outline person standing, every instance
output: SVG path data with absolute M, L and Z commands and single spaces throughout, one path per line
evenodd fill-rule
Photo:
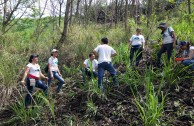
M 52 82 L 52 80 L 56 79 L 60 82 L 57 88 L 56 89 L 56 93 L 59 93 L 61 88 L 62 88 L 62 86 L 65 82 L 64 83 L 64 79 L 63 79 L 58 66 L 58 57 L 57 59 L 58 54 L 58 50 L 54 49 L 51 51 L 51 56 L 48 61 L 48 75 L 49 79 L 48 82 L 48 86 L 50 86 Z
M 136 30 L 136 34 L 131 37 L 130 40 L 129 47 L 129 49 L 131 44 L 130 55 L 130 62 L 133 67 L 133 63 L 134 61 L 136 62 L 136 66 L 138 66 L 140 61 L 142 57 L 142 52 L 145 47 L 145 40 L 143 35 L 141 35 L 141 29 L 137 28 Z M 134 57 L 135 55 L 135 59 Z
M 98 75 L 97 71 L 96 73 L 98 66 L 98 62 L 95 58 L 95 57 L 94 53 L 90 53 L 89 56 L 89 58 L 84 61 L 84 72 L 86 75 L 87 76 L 91 78 L 92 77 L 96 78 Z
M 103 83 L 104 71 L 107 70 L 111 75 L 113 79 L 113 83 L 116 85 L 117 84 L 116 75 L 116 71 L 113 66 L 111 62 L 111 57 L 116 56 L 116 52 L 112 47 L 108 45 L 108 39 L 106 38 L 102 38 L 101 40 L 102 44 L 96 47 L 93 52 L 94 52 L 95 55 L 98 55 L 98 88 L 100 88 L 103 93 L 104 91 L 104 87 Z
M 46 80 L 48 80 L 48 78 L 43 75 L 41 71 L 40 66 L 38 64 L 38 55 L 34 54 L 33 53 L 30 57 L 29 62 L 24 73 L 23 77 L 21 81 L 22 84 L 25 84 L 25 78 L 26 80 L 26 85 L 28 92 L 25 98 L 25 104 L 26 108 L 30 108 L 29 107 L 31 103 L 32 97 L 31 97 L 34 92 L 35 87 L 42 89 L 46 94 L 47 87 L 48 86 L 39 79 L 42 78 Z
M 172 54 L 173 48 L 174 46 L 175 48 L 176 42 L 176 38 L 175 33 L 172 27 L 167 27 L 167 24 L 165 23 L 160 23 L 158 27 L 158 28 L 162 30 L 161 34 L 162 36 L 162 45 L 158 53 L 157 54 L 157 63 L 158 67 L 161 67 L 161 57 L 164 52 L 167 52 L 167 57 L 169 62 Z

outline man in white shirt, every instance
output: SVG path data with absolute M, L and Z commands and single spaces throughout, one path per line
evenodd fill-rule
M 161 67 L 161 60 L 160 62 L 161 57 L 164 52 L 167 52 L 167 57 L 169 62 L 172 54 L 173 49 L 173 45 L 175 48 L 176 42 L 176 37 L 174 31 L 172 27 L 167 27 L 167 24 L 165 23 L 160 23 L 158 27 L 158 28 L 162 30 L 161 35 L 162 33 L 162 46 L 160 50 L 157 55 L 157 63 L 158 67 Z
M 95 58 L 95 55 L 92 53 L 90 53 L 89 56 L 89 58 L 84 61 L 84 65 L 85 71 L 84 70 L 85 75 L 91 78 L 92 77 L 96 78 L 98 76 L 97 72 L 98 62 Z
M 94 52 L 94 54 L 98 55 L 98 88 L 100 88 L 102 92 L 104 92 L 104 88 L 103 81 L 104 71 L 106 70 L 110 73 L 113 78 L 113 83 L 116 84 L 116 71 L 113 66 L 111 62 L 111 57 L 115 56 L 116 55 L 116 51 L 111 47 L 108 44 L 108 39 L 106 38 L 102 38 L 101 40 L 102 44 L 96 47 L 93 52 Z
M 137 28 L 136 32 L 137 33 L 130 38 L 130 44 L 128 45 L 131 45 L 130 56 L 130 62 L 132 66 L 133 64 L 134 58 L 136 62 L 136 66 L 138 66 L 140 61 L 142 57 L 142 51 L 145 47 L 145 40 L 143 35 L 141 35 L 141 29 Z M 134 57 L 135 55 L 135 59 Z

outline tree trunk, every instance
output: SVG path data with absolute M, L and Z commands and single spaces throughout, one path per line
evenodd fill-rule
M 62 3 L 60 3 L 59 6 L 59 28 L 61 25 L 61 19 L 62 7 Z
M 115 28 L 118 22 L 118 0 L 115 0 Z
M 188 14 L 191 14 L 191 2 L 192 1 L 188 0 Z
M 71 0 L 67 0 L 66 4 L 66 8 L 64 20 L 64 25 L 62 34 L 60 39 L 57 45 L 57 48 L 60 49 L 61 45 L 62 45 L 66 42 L 68 29 L 69 18 L 69 14 L 71 2 Z
M 69 25 L 71 26 L 72 25 L 72 21 L 73 9 L 73 0 L 71 0 L 70 10 L 70 14 Z
M 125 25 L 125 29 L 127 29 L 128 17 L 128 0 L 125 0 L 125 20 L 124 18 L 125 22 L 124 20 Z

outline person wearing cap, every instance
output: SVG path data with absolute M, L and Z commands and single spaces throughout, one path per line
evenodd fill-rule
M 130 55 L 130 62 L 132 66 L 133 64 L 134 59 L 135 59 L 136 65 L 137 66 L 138 66 L 140 61 L 142 57 L 142 51 L 145 47 L 145 40 L 143 35 L 141 35 L 141 29 L 137 28 L 136 30 L 136 34 L 131 37 L 129 43 L 129 49 L 131 44 Z M 135 58 L 134 57 L 135 54 Z
M 192 68 L 190 69 L 194 70 L 194 46 L 191 46 L 189 49 L 190 53 L 189 51 L 189 57 L 185 58 L 184 59 L 182 62 L 183 65 L 188 66 L 190 67 L 188 68 Z
M 169 62 L 172 54 L 173 48 L 176 44 L 176 37 L 174 31 L 172 27 L 167 27 L 167 24 L 165 23 L 160 23 L 158 27 L 158 28 L 162 30 L 161 34 L 162 36 L 162 45 L 158 53 L 157 54 L 157 63 L 158 67 L 161 67 L 161 57 L 164 52 L 167 52 L 167 57 Z
M 94 53 L 90 53 L 89 56 L 89 58 L 84 61 L 84 71 L 85 75 L 91 78 L 92 77 L 96 78 L 98 75 L 97 70 L 98 66 L 98 62 L 95 58 L 95 57 Z
M 112 76 L 114 85 L 117 86 L 116 73 L 116 71 L 113 66 L 111 62 L 111 57 L 116 56 L 116 52 L 112 47 L 108 45 L 108 39 L 106 38 L 102 38 L 101 40 L 102 44 L 96 47 L 93 51 L 95 55 L 98 55 L 98 88 L 100 88 L 103 94 L 104 92 L 104 87 L 103 83 L 104 71 L 107 70 L 111 75 Z
M 176 58 L 185 58 L 189 56 L 189 53 L 190 43 L 185 41 L 181 41 L 178 43 L 177 50 Z
M 65 82 L 64 83 L 64 79 L 63 79 L 58 66 L 58 57 L 57 59 L 58 54 L 58 50 L 54 49 L 51 51 L 51 56 L 48 61 L 48 75 L 49 79 L 48 82 L 48 86 L 50 86 L 52 81 L 52 80 L 56 79 L 60 82 L 57 88 L 56 89 L 56 93 L 59 93 L 62 86 Z
M 33 55 L 30 56 L 29 62 L 27 66 L 22 79 L 21 82 L 23 85 L 25 82 L 25 78 L 26 80 L 26 85 L 28 92 L 25 98 L 25 104 L 26 108 L 30 108 L 29 107 L 31 103 L 31 99 L 32 99 L 31 97 L 34 92 L 35 87 L 39 88 L 46 92 L 47 88 L 47 85 L 40 80 L 40 78 L 42 78 L 46 80 L 48 80 L 48 78 L 43 75 L 41 71 L 40 66 L 38 64 L 38 55 L 33 54 Z

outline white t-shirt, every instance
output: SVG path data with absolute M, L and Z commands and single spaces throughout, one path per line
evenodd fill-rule
M 98 54 L 98 64 L 102 63 L 103 62 L 111 62 L 111 56 L 112 54 L 116 54 L 116 52 L 113 48 L 106 44 L 103 44 L 98 46 L 93 50 L 96 51 Z
M 164 32 L 162 35 L 162 43 L 165 44 L 173 43 L 174 41 L 174 40 L 170 34 L 168 34 L 174 31 L 172 27 L 168 27 Z
M 29 73 L 30 74 L 38 78 L 40 77 L 40 66 L 37 64 L 33 65 L 35 64 L 30 63 L 26 66 L 29 68 L 30 68 Z
M 51 56 L 48 61 L 48 62 L 50 65 L 51 72 L 52 71 L 57 71 L 58 69 L 58 58 L 55 57 L 55 58 Z
M 85 64 L 87 69 L 88 67 L 90 70 L 90 63 L 92 66 L 92 70 L 95 71 L 96 71 L 96 69 L 98 66 L 98 62 L 95 58 L 92 62 L 90 59 L 86 59 L 84 62 L 84 66 Z
M 145 40 L 143 35 L 133 35 L 130 39 L 130 41 L 132 46 L 138 45 L 142 45 L 143 42 L 144 44 Z

